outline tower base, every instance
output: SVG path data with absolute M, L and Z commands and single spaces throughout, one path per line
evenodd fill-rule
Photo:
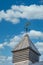
M 31 65 L 33 63 L 31 61 L 27 60 L 25 61 L 14 63 L 14 65 Z

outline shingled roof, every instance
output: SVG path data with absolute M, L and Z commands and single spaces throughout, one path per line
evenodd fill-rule
M 21 50 L 26 48 L 30 48 L 38 54 L 40 55 L 39 51 L 37 49 L 30 39 L 27 33 L 22 39 L 18 45 L 17 43 L 17 45 L 13 51 Z

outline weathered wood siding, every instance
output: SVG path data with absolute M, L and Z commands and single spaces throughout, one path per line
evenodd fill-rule
M 21 62 L 27 60 L 29 60 L 33 62 L 34 63 L 39 61 L 39 56 L 32 50 L 27 48 L 27 49 L 20 50 L 15 52 L 13 52 L 13 63 Z
M 22 50 L 14 53 L 13 56 L 13 61 L 14 63 L 24 61 L 29 59 L 29 49 L 24 49 L 26 50 Z

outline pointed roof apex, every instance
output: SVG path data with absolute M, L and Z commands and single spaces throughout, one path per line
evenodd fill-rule
M 29 34 L 25 34 L 19 44 L 18 43 L 14 50 L 15 51 L 22 50 L 23 49 L 30 48 L 31 49 L 39 55 L 40 55 L 39 51 L 37 49 L 30 39 L 28 35 Z
M 29 35 L 27 33 L 23 36 L 26 37 L 28 36 L 29 38 Z

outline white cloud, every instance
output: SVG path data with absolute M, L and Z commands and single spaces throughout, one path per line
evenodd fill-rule
M 10 42 L 5 42 L 0 44 L 0 49 L 2 49 L 6 46 L 13 48 L 15 47 L 15 45 L 19 43 L 22 38 L 26 33 L 25 32 L 23 32 L 19 35 L 15 35 L 12 39 L 11 37 Z M 43 32 L 34 30 L 29 30 L 31 31 L 27 33 L 29 35 L 31 39 L 42 39 L 43 41 Z
M 2 64 L 2 65 L 7 63 L 7 65 L 9 65 L 9 63 L 12 63 L 12 57 L 10 56 L 6 57 L 8 56 L 0 56 L 0 64 Z
M 4 62 L 6 58 L 5 56 L 0 56 L 0 62 Z
M 13 5 L 12 7 L 11 5 L 11 9 L 4 11 L 5 10 L 0 11 L 0 21 L 3 19 L 7 21 L 9 21 L 15 24 L 16 23 L 20 22 L 20 19 L 18 18 L 24 18 L 28 20 L 29 19 L 43 19 L 43 5 L 37 6 L 39 5 L 34 5 L 26 6 L 22 5 L 18 6 L 17 5 Z
M 38 42 L 35 44 L 37 48 L 38 48 L 41 53 L 43 52 L 43 42 Z
M 11 56 L 9 57 L 8 55 L 7 61 L 13 62 L 12 61 L 12 57 Z
M 3 48 L 4 48 L 2 43 L 1 45 L 0 43 L 0 49 Z
M 40 58 L 40 61 L 43 61 L 43 53 Z
M 40 61 L 42 61 L 43 59 L 43 42 L 38 42 L 34 45 L 37 47 L 41 54 Z
M 0 44 L 0 49 L 6 48 L 4 47 L 7 46 L 13 48 L 14 48 L 16 44 L 18 44 L 22 37 L 21 33 L 20 35 L 16 35 L 8 41 L 10 41 L 11 42 L 7 42 L 7 41 L 3 43 Z
M 4 49 L 4 46 L 6 46 L 8 42 L 3 42 L 5 43 L 0 43 L 0 49 Z
M 15 36 L 11 39 L 10 40 L 9 44 L 6 45 L 12 48 L 14 48 L 16 44 L 18 44 L 21 39 L 22 35 L 19 35 Z
M 33 38 L 38 39 L 38 38 L 43 39 L 43 32 L 34 30 L 32 30 L 29 32 L 29 36 Z

